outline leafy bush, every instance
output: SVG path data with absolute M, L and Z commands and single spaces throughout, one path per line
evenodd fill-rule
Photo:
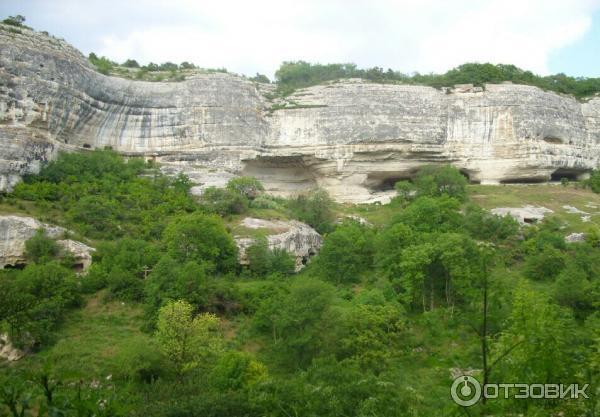
M 600 193 L 600 169 L 595 169 L 592 173 L 589 180 L 588 179 L 588 183 L 593 192 L 598 193 Z
M 26 257 L 36 263 L 45 263 L 50 261 L 56 257 L 60 253 L 60 248 L 54 240 L 46 236 L 44 229 L 38 229 L 33 237 L 29 239 L 25 242 L 25 249 Z
M 81 300 L 79 293 L 78 280 L 73 272 L 56 262 L 49 262 L 43 265 L 28 265 L 24 270 L 14 274 L 0 274 L 0 323 L 4 322 L 7 326 L 10 338 L 17 346 L 26 347 L 38 346 L 48 343 L 51 339 L 52 332 L 61 320 L 68 309 L 79 305 Z
M 120 155 L 108 150 L 96 150 L 88 153 L 64 153 L 41 170 L 40 174 L 28 176 L 14 188 L 14 196 L 19 196 L 35 202 L 35 206 L 38 210 L 47 211 L 49 201 L 55 209 L 65 212 L 68 227 L 92 238 L 101 239 L 113 239 L 127 235 L 136 238 L 159 238 L 170 215 L 192 211 L 197 208 L 188 193 L 189 183 L 186 178 L 180 177 L 172 179 L 156 172 L 152 178 L 140 176 L 148 167 L 143 160 L 134 158 L 126 162 Z
M 163 243 L 169 255 L 177 261 L 182 263 L 193 261 L 205 265 L 208 271 L 227 272 L 237 268 L 237 248 L 231 236 L 225 228 L 222 221 L 219 217 L 200 213 L 195 213 L 174 218 L 166 228 L 163 235 Z
M 308 224 L 314 228 L 320 233 L 326 233 L 333 230 L 334 213 L 333 210 L 333 201 L 325 190 L 317 189 L 304 194 L 300 194 L 295 198 L 290 200 L 288 204 L 290 210 L 297 219 Z
M 99 72 L 107 76 L 118 64 L 112 61 L 105 57 L 99 57 L 94 53 L 90 53 L 88 57 L 91 64 L 95 66 L 98 71 Z
M 357 222 L 348 222 L 339 226 L 331 233 L 326 237 L 322 248 L 316 262 L 320 273 L 327 280 L 337 283 L 347 283 L 358 282 L 362 274 L 370 270 L 373 262 L 374 247 L 373 243 L 374 239 L 374 231 L 367 227 L 361 225 Z
M 240 195 L 244 197 L 249 200 L 253 200 L 259 196 L 264 190 L 263 185 L 256 178 L 252 177 L 238 177 L 232 179 L 228 181 L 227 185 L 227 189 Z
M 508 239 L 512 237 L 516 237 L 519 231 L 519 225 L 517 221 L 510 216 L 501 216 L 495 215 L 486 210 L 479 207 L 473 204 L 469 204 L 465 209 L 464 216 L 464 227 L 474 239 L 487 240 L 496 242 Z
M 260 239 L 252 245 L 245 251 L 249 262 L 249 269 L 256 277 L 263 277 L 269 274 L 291 275 L 295 271 L 295 259 L 291 254 L 284 250 L 277 249 L 269 250 L 266 239 Z
M 418 196 L 430 196 L 435 197 L 445 195 L 458 199 L 460 201 L 466 200 L 466 189 L 467 181 L 465 177 L 461 174 L 459 170 L 449 165 L 435 166 L 437 165 L 429 165 L 421 168 L 418 172 L 414 181 Z
M 551 246 L 547 246 L 537 253 L 532 254 L 527 257 L 525 261 L 525 267 L 524 271 L 526 276 L 534 280 L 552 280 L 563 270 L 566 264 L 566 257 L 561 251 Z
M 234 390 L 245 389 L 265 380 L 267 377 L 267 368 L 261 363 L 247 353 L 231 351 L 225 354 L 220 357 L 217 362 L 211 373 L 211 379 L 214 385 L 222 390 Z
M 126 238 L 114 242 L 102 243 L 97 247 L 97 251 L 94 255 L 94 261 L 83 283 L 83 287 L 86 292 L 91 292 L 107 286 L 111 295 L 117 298 L 133 301 L 140 301 L 143 297 L 144 280 L 159 258 L 158 248 L 154 245 L 142 240 Z
M 209 187 L 205 189 L 199 202 L 208 212 L 218 214 L 222 216 L 233 214 L 240 214 L 245 212 L 248 207 L 248 201 L 246 197 L 229 189 L 226 189 L 214 187 Z
M 455 231 L 460 230 L 462 223 L 462 218 L 459 212 L 460 206 L 460 202 L 454 198 L 445 195 L 437 198 L 431 197 L 420 197 L 393 218 L 393 223 L 404 223 L 421 232 L 446 231 Z
M 138 62 L 134 59 L 127 59 L 123 64 L 124 67 L 131 68 L 139 68 L 140 66 Z
M 13 16 L 9 16 L 9 17 L 2 20 L 2 23 L 7 25 L 19 27 L 23 27 L 26 19 L 23 15 L 17 15 Z

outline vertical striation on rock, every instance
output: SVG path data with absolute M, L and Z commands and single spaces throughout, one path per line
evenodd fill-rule
M 358 80 L 345 80 L 298 90 L 287 100 L 295 105 L 281 109 L 263 94 L 267 89 L 241 77 L 223 73 L 199 74 L 181 82 L 140 82 L 105 76 L 94 71 L 80 52 L 63 41 L 24 28 L 21 34 L 10 33 L 0 24 L 0 189 L 9 190 L 24 173 L 35 172 L 58 152 L 110 147 L 127 155 L 148 156 L 201 177 L 205 172 L 254 175 L 264 182 L 268 191 L 285 195 L 318 185 L 325 188 L 339 201 L 364 201 L 373 199 L 399 179 L 412 176 L 418 167 L 428 163 L 452 163 L 473 181 L 487 183 L 543 181 L 564 176 L 575 178 L 586 174 L 600 163 L 600 97 L 581 103 L 574 98 L 543 91 L 535 87 L 509 84 L 487 85 L 483 88 L 466 85 L 446 90 L 410 85 L 376 84 Z

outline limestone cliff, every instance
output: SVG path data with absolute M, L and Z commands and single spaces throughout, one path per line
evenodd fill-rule
M 262 180 L 270 192 L 286 194 L 317 185 L 327 188 L 337 200 L 366 201 L 392 185 L 395 180 L 408 177 L 423 163 L 449 162 L 459 167 L 474 182 L 546 181 L 553 175 L 574 177 L 586 174 L 600 162 L 600 97 L 581 103 L 572 98 L 543 91 L 535 87 L 505 84 L 474 88 L 467 86 L 444 90 L 421 86 L 373 84 L 354 79 L 299 90 L 286 100 L 288 105 L 282 109 L 267 98 L 270 86 L 260 85 L 230 74 L 198 74 L 182 82 L 142 82 L 104 76 L 94 71 L 80 52 L 63 41 L 22 28 L 22 34 L 11 33 L 0 24 L 0 189 L 9 189 L 24 173 L 34 172 L 60 150 L 82 150 L 108 146 L 127 155 L 138 155 L 156 159 L 170 170 L 185 170 L 202 183 L 204 174 L 253 175 Z

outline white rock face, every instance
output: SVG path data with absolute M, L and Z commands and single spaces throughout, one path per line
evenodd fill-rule
M 263 182 L 270 193 L 286 195 L 319 185 L 340 201 L 375 201 L 399 179 L 410 177 L 424 163 L 453 163 L 475 182 L 489 183 L 539 181 L 562 177 L 577 178 L 585 175 L 600 162 L 600 97 L 582 103 L 572 98 L 523 85 L 489 84 L 482 88 L 464 85 L 442 91 L 423 86 L 380 84 L 351 80 L 301 89 L 286 99 L 289 105 L 279 110 L 265 93 L 273 89 L 230 74 L 200 74 L 182 82 L 142 82 L 104 76 L 94 71 L 81 53 L 62 41 L 24 29 L 22 34 L 10 33 L 0 24 L 0 189 L 9 189 L 24 173 L 37 171 L 42 164 L 55 157 L 59 150 L 82 150 L 109 146 L 123 154 L 151 158 L 175 168 L 179 164 L 200 186 L 218 182 L 221 175 L 253 175 Z
M 0 269 L 8 265 L 13 266 L 26 263 L 25 252 L 25 242 L 32 237 L 33 237 L 38 229 L 44 229 L 47 236 L 53 239 L 56 239 L 62 236 L 66 230 L 63 228 L 42 223 L 33 218 L 10 215 L 6 216 L 0 216 Z
M 21 350 L 14 347 L 10 342 L 8 335 L 4 334 L 0 334 L 0 359 L 4 359 L 10 362 L 19 360 L 25 356 L 25 352 Z
M 571 233 L 565 237 L 565 241 L 568 243 L 576 243 L 585 242 L 586 238 L 586 237 L 585 233 Z
M 44 229 L 46 235 L 52 239 L 57 239 L 63 236 L 66 231 L 64 228 L 43 223 L 33 218 L 11 215 L 0 216 L 0 268 L 22 265 L 26 263 L 25 250 L 25 242 L 34 236 L 38 229 Z M 72 254 L 79 269 L 84 270 L 88 268 L 91 263 L 92 258 L 91 253 L 96 250 L 80 242 L 69 240 L 57 240 L 57 243 L 66 251 Z
M 81 242 L 68 239 L 66 240 L 58 240 L 57 242 L 60 247 L 65 251 L 69 253 L 73 256 L 75 263 L 74 265 L 77 270 L 81 271 L 85 271 L 91 266 L 92 262 L 92 254 L 96 249 L 89 246 Z
M 284 250 L 295 256 L 296 262 L 296 272 L 303 268 L 310 258 L 318 253 L 322 244 L 322 236 L 312 228 L 304 223 L 295 220 L 289 221 L 256 219 L 248 217 L 242 220 L 241 225 L 254 229 L 267 229 L 273 233 L 267 236 L 267 245 L 270 250 L 277 249 Z M 246 255 L 246 251 L 251 245 L 255 243 L 255 239 L 246 237 L 234 236 L 239 252 L 240 263 L 245 266 L 249 263 Z
M 505 216 L 509 215 L 519 222 L 521 225 L 530 224 L 541 222 L 544 218 L 546 214 L 553 213 L 553 210 L 544 207 L 540 207 L 528 205 L 521 208 L 493 208 L 490 213 L 501 216 Z

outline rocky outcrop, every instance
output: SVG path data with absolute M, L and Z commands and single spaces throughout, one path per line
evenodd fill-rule
M 565 237 L 565 241 L 568 243 L 578 243 L 585 242 L 586 240 L 586 234 L 584 233 L 571 233 Z
M 518 208 L 495 208 L 491 210 L 491 213 L 496 215 L 503 216 L 509 215 L 519 222 L 520 225 L 534 224 L 542 221 L 547 214 L 553 213 L 553 210 L 543 207 L 525 205 L 524 207 Z
M 63 237 L 67 230 L 61 227 L 44 224 L 33 218 L 13 215 L 7 215 L 5 216 L 0 216 L 0 269 L 7 267 L 18 267 L 26 264 L 27 260 L 25 254 L 25 242 L 34 236 L 39 229 L 43 229 L 45 234 L 50 238 L 55 240 Z M 74 268 L 80 271 L 87 269 L 91 265 L 92 257 L 92 252 L 96 250 L 80 242 L 72 240 L 57 240 L 58 245 L 67 253 L 74 258 Z
M 318 253 L 322 244 L 322 236 L 312 228 L 304 223 L 297 221 L 266 220 L 246 217 L 240 224 L 244 227 L 250 229 L 261 229 L 265 232 L 268 248 L 271 250 L 277 249 L 287 251 L 295 257 L 296 261 L 296 271 L 300 270 L 307 264 L 311 257 Z M 246 250 L 257 241 L 254 237 L 234 236 L 235 240 L 239 250 L 239 257 L 241 265 L 248 265 L 248 260 L 246 254 Z
M 8 335 L 4 334 L 0 334 L 0 359 L 4 359 L 10 362 L 19 360 L 25 356 L 25 352 L 13 346 L 8 337 Z
M 216 180 L 220 173 L 253 175 L 260 179 L 271 193 L 288 194 L 319 185 L 341 201 L 374 201 L 398 179 L 410 177 L 420 165 L 431 163 L 453 163 L 473 181 L 488 183 L 544 181 L 554 178 L 583 176 L 600 162 L 600 97 L 581 103 L 575 99 L 523 85 L 487 85 L 482 88 L 465 85 L 440 90 L 421 86 L 368 83 L 360 80 L 348 80 L 298 90 L 283 102 L 270 99 L 271 86 L 260 85 L 230 74 L 198 74 L 182 82 L 140 82 L 105 76 L 95 72 L 79 52 L 63 41 L 24 29 L 21 34 L 10 32 L 0 24 L 0 189 L 10 188 L 23 173 L 34 172 L 60 150 L 83 150 L 109 146 L 125 154 L 155 159 L 174 171 L 183 170 L 193 176 L 199 187 Z

